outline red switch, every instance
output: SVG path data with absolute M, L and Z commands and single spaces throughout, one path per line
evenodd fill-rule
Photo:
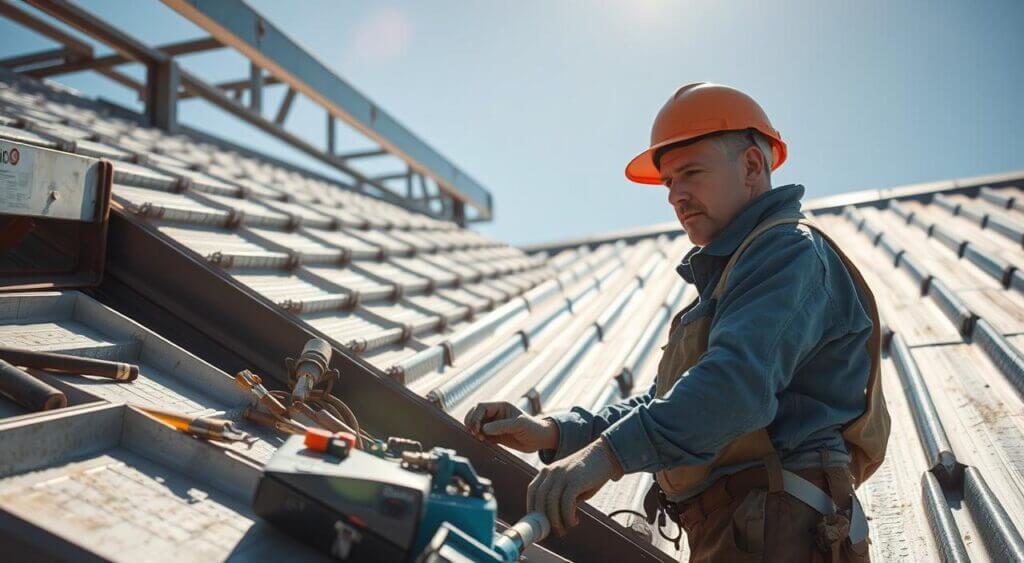
M 306 447 L 312 450 L 320 452 L 326 452 L 333 437 L 331 433 L 325 430 L 317 428 L 310 428 L 306 431 L 304 443 Z

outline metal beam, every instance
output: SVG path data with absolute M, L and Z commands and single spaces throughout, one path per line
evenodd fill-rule
M 282 126 L 287 118 L 296 94 L 295 89 L 289 88 L 279 108 L 274 120 L 277 125 Z
M 174 125 L 173 111 L 164 106 L 159 106 L 160 103 L 170 103 L 174 96 L 162 94 L 163 85 L 154 84 L 152 79 L 171 79 L 174 71 L 165 65 L 173 60 L 170 56 L 160 51 L 148 46 L 78 6 L 62 0 L 25 0 L 31 5 L 85 34 L 109 46 L 122 56 L 146 65 L 148 81 L 145 98 L 146 114 L 155 125 L 162 123 Z M 98 71 L 120 82 L 120 74 L 109 67 Z M 87 58 L 92 58 L 91 49 Z
M 166 64 L 173 61 L 171 56 L 145 44 L 75 4 L 62 0 L 27 0 L 25 1 L 76 30 L 105 44 L 126 59 L 139 62 L 147 67 L 147 77 L 165 77 L 170 80 L 172 70 Z M 284 129 L 279 125 L 233 100 L 221 90 L 184 70 L 178 69 L 178 81 L 188 94 L 198 95 L 213 104 L 319 160 L 336 168 L 352 178 L 357 189 L 362 190 L 370 186 L 382 193 L 396 195 L 389 188 L 349 166 L 341 159 L 318 148 Z M 143 90 L 146 94 L 146 114 L 153 122 L 174 126 L 175 121 L 169 111 L 169 107 L 160 105 L 172 97 L 158 85 L 149 84 Z M 48 23 L 31 16 L 34 25 L 50 36 L 61 32 Z M 429 210 L 410 202 L 409 206 L 432 214 Z M 83 43 L 65 33 L 66 41 Z M 112 68 L 96 70 L 106 73 L 116 73 Z M 20 19 L 28 19 L 25 13 L 21 12 Z M 91 60 L 91 47 L 86 46 L 89 50 L 87 54 Z M 128 82 L 126 77 L 118 81 Z M 69 48 L 78 49 L 69 44 Z
M 420 190 L 424 195 L 427 193 L 427 180 L 422 174 L 417 174 L 418 181 Z
M 328 112 L 326 116 L 327 122 L 327 133 L 326 152 L 334 157 L 336 148 L 336 122 L 334 116 Z
M 52 49 L 11 57 L 4 59 L 0 59 L 0 66 L 15 70 L 21 67 L 42 63 L 49 63 L 55 61 L 63 62 L 75 53 L 72 50 L 66 47 Z
M 454 197 L 476 207 L 482 216 L 490 216 L 491 196 L 489 192 L 333 72 L 241 0 L 161 0 L 167 5 L 195 23 L 226 45 L 233 47 L 253 62 L 281 79 L 302 94 L 317 103 L 408 163 L 418 172 L 429 176 Z
M 89 70 L 99 70 L 131 62 L 132 60 L 120 54 L 114 54 L 106 56 L 68 61 L 64 63 L 31 70 L 25 73 L 36 78 L 40 78 Z M 175 56 L 221 48 L 224 46 L 211 37 L 168 44 L 156 47 L 157 50 L 169 56 Z
M 373 179 L 379 182 L 382 182 L 399 179 L 403 179 L 407 178 L 409 174 L 406 170 L 402 172 L 400 172 L 384 175 L 374 177 Z
M 390 154 L 389 152 L 383 149 L 371 149 L 373 150 L 355 151 L 349 153 L 345 153 L 337 155 L 340 158 L 347 161 L 348 160 L 382 156 Z
M 180 70 L 176 62 L 171 59 L 161 62 L 148 65 L 146 89 L 147 104 L 146 102 L 147 118 L 151 124 L 172 133 L 177 132 L 177 95 L 180 82 Z
M 50 39 L 61 43 L 68 52 L 68 58 L 73 59 L 65 64 L 80 64 L 93 60 L 93 50 L 91 45 L 71 35 L 47 21 L 10 4 L 7 0 L 0 0 L 0 14 Z M 98 70 L 101 74 L 120 84 L 130 88 L 142 97 L 144 94 L 142 85 L 128 76 L 109 68 Z M 55 14 L 51 9 L 59 13 L 69 9 L 72 13 L 81 12 L 72 6 L 68 6 L 64 3 L 46 2 L 28 2 L 45 12 L 59 19 L 64 19 L 59 15 Z M 43 69 L 34 69 L 23 74 L 38 77 L 43 77 L 49 74 L 38 74 L 50 66 Z M 107 25 L 101 22 L 101 27 Z
M 170 56 L 177 56 L 220 49 L 225 46 L 215 38 L 207 36 L 205 37 L 157 46 L 156 49 Z
M 233 95 L 239 95 L 246 90 L 250 88 L 251 84 L 251 77 L 219 83 L 215 86 Z M 266 74 L 263 78 L 263 86 L 267 86 L 281 83 L 281 80 Z M 184 99 L 194 97 L 191 93 L 185 92 L 179 96 L 179 99 Z
M 180 80 L 183 88 L 258 128 L 282 140 L 303 152 L 340 170 L 353 178 L 356 182 L 357 187 L 362 184 L 367 184 L 386 192 L 392 192 L 387 187 L 358 171 L 346 165 L 341 159 L 318 148 L 301 138 L 287 131 L 278 125 L 231 98 L 222 91 L 184 70 L 180 70 Z
M 112 61 L 122 60 L 124 57 L 115 54 L 97 58 L 89 57 L 85 57 L 67 61 L 63 63 L 29 70 L 23 73 L 23 74 L 37 78 L 44 78 L 88 70 L 94 70 L 99 71 L 103 69 L 108 69 L 114 65 Z
M 0 0 L 0 14 L 20 24 L 65 46 L 80 55 L 91 57 L 93 51 L 90 45 L 54 26 L 33 14 L 15 6 L 7 0 Z
M 461 227 L 465 227 L 467 222 L 464 202 L 457 200 L 453 200 L 451 214 L 452 220 Z
M 96 72 L 123 86 L 135 91 L 141 100 L 146 100 L 146 86 L 127 75 L 110 68 L 97 69 Z
M 257 113 L 262 113 L 263 70 L 254 64 L 250 64 L 250 81 L 249 88 L 250 96 L 249 105 L 250 109 Z
M 130 60 L 146 63 L 157 62 L 162 62 L 168 59 L 168 55 L 148 46 L 126 34 L 87 11 L 69 2 L 61 0 L 24 0 L 29 4 L 85 34 L 108 45 L 124 57 Z M 91 47 L 89 54 L 91 59 Z

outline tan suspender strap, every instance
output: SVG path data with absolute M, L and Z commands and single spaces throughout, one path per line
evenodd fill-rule
M 790 215 L 770 220 L 761 224 L 753 231 L 748 235 L 732 255 L 730 259 L 727 263 L 715 288 L 712 294 L 712 298 L 718 298 L 724 289 L 729 275 L 735 264 L 746 248 L 761 234 L 769 229 L 781 224 L 802 222 L 807 220 L 801 215 Z
M 772 453 L 764 458 L 764 463 L 767 471 L 768 481 L 768 492 L 775 493 L 783 490 L 783 471 L 780 458 L 777 452 L 773 449 Z

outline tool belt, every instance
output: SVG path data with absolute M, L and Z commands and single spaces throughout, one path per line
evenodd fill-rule
M 817 511 L 820 516 L 817 530 L 818 547 L 823 551 L 835 552 L 845 539 L 855 545 L 866 540 L 868 533 L 867 519 L 847 479 L 845 488 L 836 473 L 849 472 L 844 468 L 813 468 L 795 471 L 758 466 L 725 476 L 717 480 L 705 491 L 682 502 L 670 501 L 657 482 L 653 483 L 645 499 L 644 506 L 648 523 L 653 525 L 657 519 L 662 527 L 666 518 L 673 520 L 681 529 L 692 530 L 713 511 L 743 498 L 753 489 L 765 489 L 770 493 L 785 492 Z M 850 495 L 849 509 L 840 510 L 832 496 L 807 479 L 825 480 L 834 496 Z

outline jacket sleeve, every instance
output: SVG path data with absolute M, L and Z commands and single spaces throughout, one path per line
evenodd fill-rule
M 765 427 L 774 419 L 778 407 L 777 394 L 789 384 L 795 371 L 828 330 L 833 303 L 825 281 L 825 265 L 811 238 L 800 231 L 778 232 L 768 231 L 755 239 L 737 261 L 715 308 L 707 349 L 694 366 L 684 373 L 664 396 L 638 406 L 602 432 L 626 473 L 660 470 L 681 465 L 697 465 L 709 462 L 724 445 L 744 433 Z
M 559 430 L 558 448 L 541 450 L 537 453 L 544 464 L 556 461 L 574 453 L 591 443 L 595 439 L 606 429 L 637 407 L 648 403 L 653 396 L 655 388 L 653 384 L 646 393 L 633 396 L 618 403 L 608 405 L 595 414 L 581 407 L 574 407 L 568 412 L 544 417 L 555 422 Z

